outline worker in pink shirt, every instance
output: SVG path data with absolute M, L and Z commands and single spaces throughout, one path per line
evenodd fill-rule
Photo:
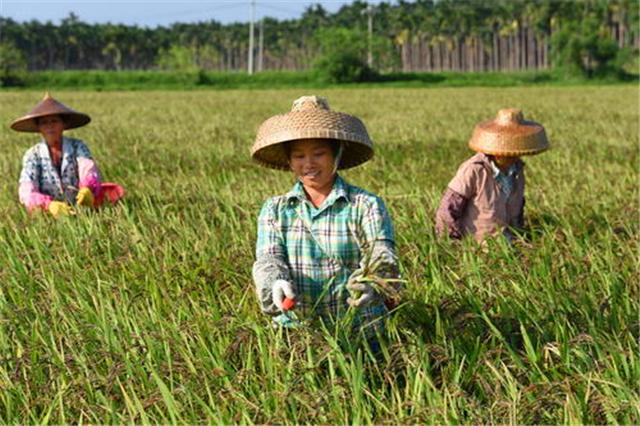
M 468 146 L 478 153 L 462 164 L 448 186 L 436 214 L 436 229 L 439 235 L 446 235 L 457 240 L 469 234 L 479 241 L 494 235 L 503 235 L 510 242 L 513 238 L 512 230 L 522 228 L 524 224 L 525 187 L 524 164 L 521 160 L 520 156 L 537 154 L 549 148 L 549 143 L 543 126 L 535 122 L 525 120 L 521 111 L 517 109 L 504 109 L 499 111 L 496 119 L 483 122 L 476 126 Z

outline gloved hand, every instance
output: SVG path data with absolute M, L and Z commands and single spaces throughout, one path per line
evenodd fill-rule
M 288 281 L 279 279 L 275 281 L 272 287 L 272 300 L 274 304 L 277 308 L 283 312 L 287 310 L 283 305 L 285 298 L 294 299 L 295 295 L 292 284 Z
M 347 303 L 352 307 L 365 307 L 378 299 L 378 295 L 370 282 L 365 281 L 361 281 L 357 278 L 351 278 L 347 284 L 346 287 L 351 296 L 347 299 Z
M 78 206 L 82 206 L 91 207 L 94 205 L 94 197 L 92 192 L 89 187 L 82 187 L 78 192 L 76 198 L 76 202 Z
M 58 201 L 51 201 L 48 206 L 48 210 L 54 217 L 63 216 L 68 216 L 75 215 L 75 210 L 68 204 L 64 202 Z

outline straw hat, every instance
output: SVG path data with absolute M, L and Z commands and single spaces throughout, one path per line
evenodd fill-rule
M 469 143 L 469 147 L 476 151 L 492 155 L 509 156 L 520 156 L 537 154 L 549 148 L 549 143 L 543 126 L 535 122 L 525 120 L 520 109 L 503 109 L 498 112 L 496 119 L 477 124 Z
M 293 102 L 292 110 L 288 113 L 274 116 L 268 119 L 259 127 L 255 142 L 251 149 L 251 155 L 254 160 L 267 167 L 284 170 L 289 170 L 289 159 L 283 145 L 284 142 L 306 139 L 323 139 L 336 140 L 344 142 L 342 155 L 338 169 L 347 169 L 363 163 L 370 159 L 373 155 L 373 144 L 363 123 L 356 117 L 343 113 L 331 111 L 326 99 L 315 96 L 303 96 Z
M 50 96 L 48 91 L 42 100 L 28 113 L 24 116 L 19 118 L 12 122 L 10 126 L 13 130 L 23 132 L 39 132 L 36 122 L 36 118 L 52 115 L 59 115 L 63 117 L 65 130 L 83 126 L 90 122 L 90 117 L 86 114 L 78 112 L 68 107 Z

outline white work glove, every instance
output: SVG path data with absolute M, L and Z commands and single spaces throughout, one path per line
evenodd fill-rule
M 371 283 L 365 282 L 358 282 L 356 278 L 356 280 L 351 280 L 347 283 L 346 288 L 350 293 L 351 297 L 347 298 L 347 303 L 352 307 L 363 307 L 368 305 L 377 300 L 377 294 L 374 289 Z
M 286 309 L 283 308 L 283 302 L 285 298 L 295 299 L 295 295 L 292 284 L 285 280 L 279 279 L 274 282 L 272 289 L 272 300 L 274 304 L 279 310 L 284 312 Z

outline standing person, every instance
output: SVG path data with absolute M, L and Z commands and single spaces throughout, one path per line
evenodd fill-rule
M 447 234 L 452 238 L 458 239 L 471 234 L 476 240 L 481 241 L 489 236 L 502 233 L 510 242 L 513 237 L 511 229 L 522 228 L 524 224 L 525 188 L 524 164 L 519 157 L 526 155 L 535 155 L 549 148 L 549 144 L 543 126 L 535 122 L 524 120 L 522 112 L 517 109 L 503 109 L 498 112 L 497 119 L 477 124 L 468 146 L 478 153 L 462 164 L 448 186 L 436 214 L 436 230 L 440 236 Z
M 54 216 L 75 214 L 74 206 L 97 207 L 106 199 L 114 203 L 123 196 L 124 191 L 121 186 L 111 183 L 102 183 L 100 173 L 86 145 L 80 140 L 63 136 L 63 130 L 84 126 L 92 120 L 88 115 L 75 111 L 54 99 L 48 94 L 26 115 L 15 120 L 11 125 L 12 130 L 23 132 L 40 132 L 42 140 L 25 152 L 19 183 L 19 200 L 30 211 L 40 208 L 49 212 Z
M 363 331 L 374 350 L 378 343 L 375 335 L 383 329 L 383 322 L 389 306 L 397 302 L 396 288 L 383 279 L 397 279 L 399 274 L 391 219 L 382 199 L 345 181 L 336 171 L 358 166 L 373 156 L 373 145 L 363 124 L 358 118 L 342 113 L 331 111 L 326 99 L 314 96 L 306 96 L 294 101 L 291 112 L 271 117 L 261 125 L 251 152 L 254 160 L 266 167 L 292 171 L 297 181 L 288 193 L 270 198 L 264 203 L 258 219 L 258 233 L 253 276 L 262 312 L 273 316 L 274 323 L 286 326 L 299 324 L 286 313 L 292 304 L 297 319 L 319 318 L 330 322 L 342 317 L 351 306 L 355 311 L 355 328 Z

